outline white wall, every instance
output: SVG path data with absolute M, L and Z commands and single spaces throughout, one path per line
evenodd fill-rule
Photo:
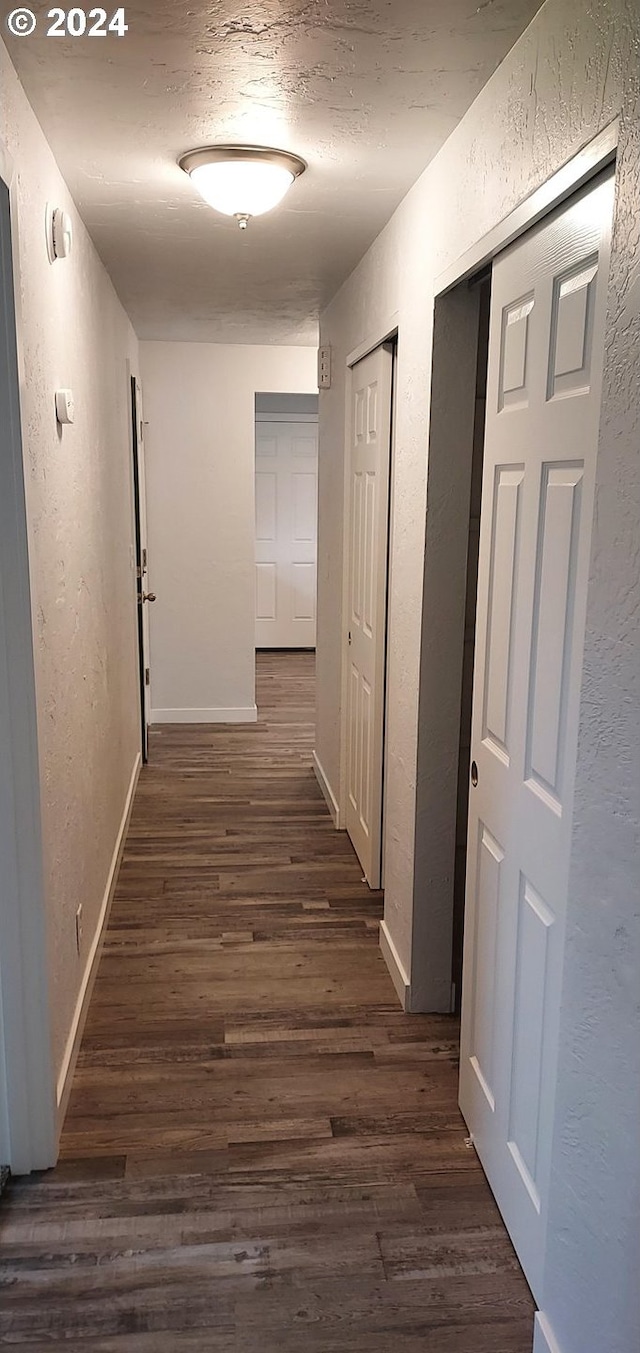
M 97 930 L 116 843 L 139 746 L 137 702 L 135 582 L 131 552 L 133 531 L 126 358 L 137 361 L 137 340 L 71 200 L 51 152 L 0 41 L 0 138 L 18 170 L 17 230 L 20 258 L 21 338 L 25 378 L 22 407 L 34 635 L 46 903 L 55 1072 L 60 1096 L 88 961 Z M 71 258 L 51 264 L 47 255 L 44 222 L 47 202 L 66 208 L 73 217 L 76 240 Z M 54 391 L 62 385 L 74 388 L 77 420 L 59 436 L 54 411 Z M 80 902 L 84 910 L 84 937 L 80 957 L 76 951 L 75 914 Z
M 310 393 L 317 389 L 316 348 L 146 342 L 140 346 L 147 432 L 146 459 L 150 584 L 158 597 L 151 613 L 151 685 L 153 722 L 250 721 L 255 718 L 255 393 L 260 391 Z
M 563 1019 L 546 1310 L 561 1353 L 628 1353 L 639 1345 L 637 1212 L 640 1181 L 638 1154 L 640 1028 L 638 1018 L 638 746 L 640 739 L 638 703 L 638 465 L 639 235 L 640 128 L 639 77 L 640 13 L 634 0 L 549 0 L 322 317 L 321 342 L 333 345 L 334 388 L 320 395 L 320 497 L 317 752 L 336 795 L 340 793 L 341 616 L 343 551 L 344 367 L 350 350 L 387 332 L 395 314 L 399 323 L 397 446 L 390 607 L 390 665 L 385 912 L 390 935 L 413 985 L 419 990 L 452 884 L 442 847 L 441 784 L 456 773 L 455 759 L 446 760 L 436 733 L 419 748 L 422 609 L 435 603 L 422 585 L 427 511 L 438 512 L 427 496 L 433 298 L 437 276 L 621 112 L 622 118 L 587 637 Z M 421 1002 L 441 1007 L 446 997 L 446 971 L 421 991 Z M 437 646 L 426 646 L 424 660 L 437 663 Z

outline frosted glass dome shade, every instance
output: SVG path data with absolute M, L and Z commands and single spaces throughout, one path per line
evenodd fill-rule
M 248 160 L 244 161 L 224 161 L 195 168 L 191 176 L 200 194 L 209 205 L 221 213 L 232 216 L 238 215 L 255 216 L 261 215 L 275 208 L 282 200 L 294 180 L 293 173 L 277 165 Z
M 226 215 L 245 219 L 269 212 L 281 202 L 294 180 L 305 168 L 304 162 L 287 153 L 258 148 L 213 147 L 209 150 L 191 152 L 181 160 L 181 167 L 189 174 L 202 197 L 212 208 Z

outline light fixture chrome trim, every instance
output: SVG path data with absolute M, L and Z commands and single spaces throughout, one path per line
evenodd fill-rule
M 306 171 L 307 165 L 302 158 L 292 153 L 264 146 L 238 145 L 225 144 L 199 148 L 185 153 L 178 161 L 179 167 L 189 174 L 197 167 L 218 161 L 233 160 L 259 160 L 277 165 L 288 170 L 296 178 Z
M 183 155 L 177 163 L 183 171 L 197 180 L 199 169 L 212 168 L 226 164 L 239 166 L 246 164 L 269 166 L 285 173 L 289 181 L 276 200 L 255 214 L 261 215 L 277 207 L 288 189 L 307 167 L 306 162 L 292 153 L 265 146 L 226 144 L 198 148 Z M 230 211 L 211 198 L 196 181 L 195 185 L 212 208 L 226 215 L 234 215 L 241 230 L 246 230 L 252 213 L 244 210 Z

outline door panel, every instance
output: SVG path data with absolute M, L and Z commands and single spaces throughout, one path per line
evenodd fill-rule
M 293 489 L 293 540 L 297 543 L 315 543 L 317 507 L 317 477 L 315 473 L 303 472 L 295 472 L 292 477 Z
M 264 563 L 256 565 L 256 602 L 257 616 L 259 620 L 270 621 L 276 621 L 276 590 L 277 584 L 275 564 Z
M 275 545 L 277 533 L 277 473 L 260 470 L 256 472 L 256 539 L 260 544 L 267 543 Z
M 531 787 L 548 796 L 560 812 L 562 807 L 562 765 L 566 742 L 566 720 L 573 631 L 571 616 L 575 605 L 576 575 L 581 518 L 581 492 L 584 470 L 583 466 L 551 467 L 547 464 L 543 468 L 538 549 L 539 564 L 533 610 L 533 635 L 527 746 L 527 761 L 525 772 Z
M 350 603 L 348 656 L 347 766 L 348 770 L 346 826 L 371 888 L 380 887 L 381 865 L 383 760 L 389 507 L 389 489 L 393 355 L 389 347 L 381 347 L 353 368 L 350 482 Z
M 297 621 L 313 623 L 315 618 L 316 586 L 316 565 L 311 563 L 301 563 L 293 565 L 293 617 Z
M 540 1295 L 544 1253 L 577 740 L 581 667 L 600 404 L 613 180 L 609 175 L 510 248 L 494 263 L 479 571 L 472 747 L 478 782 L 470 791 L 460 1096 L 461 1107 L 534 1295 Z
M 495 1032 L 495 1007 L 493 974 L 495 970 L 499 915 L 501 868 L 505 855 L 499 844 L 480 822 L 478 837 L 478 857 L 476 875 L 474 966 L 469 1035 L 469 1052 L 475 1073 L 492 1111 L 495 1107 L 494 1076 Z
M 545 1024 L 545 997 L 548 973 L 551 931 L 555 921 L 552 913 L 527 880 L 521 877 L 518 917 L 516 957 L 516 978 L 513 1029 L 513 1072 L 511 1082 L 508 1133 L 508 1144 L 519 1172 L 537 1210 L 540 1206 L 538 1141 L 540 1128 L 539 1088 L 543 1070 L 543 1055 Z
M 314 647 L 316 634 L 317 474 L 317 424 L 292 422 L 272 423 L 257 422 L 256 427 L 256 646 L 274 648 Z
M 509 469 L 499 465 L 496 470 L 492 537 L 489 570 L 488 626 L 489 632 L 486 654 L 483 733 L 485 740 L 491 740 L 497 752 L 499 748 L 507 760 L 509 755 L 509 717 L 511 709 L 511 686 L 514 627 L 513 605 L 516 592 L 521 496 L 525 467 L 519 466 Z

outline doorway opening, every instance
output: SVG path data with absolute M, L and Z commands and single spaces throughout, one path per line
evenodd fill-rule
M 437 878 L 429 845 L 443 831 L 454 867 L 454 902 L 439 931 L 423 929 L 426 909 L 417 907 L 413 945 L 453 954 L 453 1001 L 462 1009 L 460 1106 L 533 1294 L 540 1300 L 549 1194 L 581 671 L 599 419 L 614 175 L 608 169 L 495 255 L 489 278 L 464 281 L 436 298 L 423 621 L 423 676 L 420 695 L 419 795 L 437 749 L 440 759 L 439 803 L 429 815 L 419 797 L 416 886 L 431 894 L 431 922 L 439 894 L 451 904 L 451 873 Z M 412 1009 L 428 1008 L 422 993 L 412 986 Z
M 394 395 L 397 342 L 396 337 L 383 343 L 349 367 L 345 535 L 346 631 L 343 638 L 343 780 L 344 824 L 361 863 L 367 884 L 375 891 L 383 886 L 384 852 L 384 805 L 386 778 L 387 678 L 388 651 L 387 632 L 393 481 L 392 455 L 394 439 L 395 410 Z
M 463 978 L 460 1105 L 534 1295 L 541 1300 L 550 1178 L 578 734 L 595 475 L 598 445 L 614 179 L 610 169 L 497 256 L 493 264 L 473 701 Z
M 255 395 L 255 481 L 256 615 L 255 650 L 316 650 L 317 571 L 318 394 L 264 393 Z

